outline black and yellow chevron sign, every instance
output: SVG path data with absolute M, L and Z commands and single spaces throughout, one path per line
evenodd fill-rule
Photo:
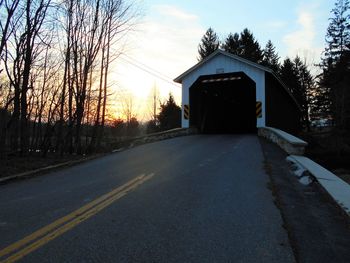
M 184 104 L 184 119 L 188 120 L 189 118 L 190 111 L 189 106 L 188 104 Z
M 262 102 L 258 101 L 256 103 L 256 116 L 257 118 L 261 118 L 262 116 Z

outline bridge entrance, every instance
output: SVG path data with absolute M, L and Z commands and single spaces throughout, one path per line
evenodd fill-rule
M 255 82 L 242 72 L 220 74 L 200 76 L 194 84 L 190 88 L 190 126 L 195 127 L 202 133 L 235 133 L 252 132 L 256 131 L 256 86 Z

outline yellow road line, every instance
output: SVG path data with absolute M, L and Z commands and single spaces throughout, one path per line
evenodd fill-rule
M 155 174 L 150 174 L 146 176 L 143 175 L 136 178 L 93 201 L 78 209 L 66 216 L 57 220 L 51 224 L 42 228 L 28 236 L 0 251 L 0 258 L 14 252 L 19 249 L 19 251 L 2 261 L 0 262 L 14 262 L 18 260 L 52 240 L 66 232 L 91 217 L 117 200 L 126 195 L 129 191 L 133 190 L 146 181 L 153 177 Z M 30 245 L 30 241 L 34 241 Z M 21 247 L 25 248 L 20 249 Z
M 36 231 L 28 236 L 16 242 L 0 251 L 0 258 L 16 250 L 30 242 L 42 236 L 56 228 L 61 225 L 75 218 L 104 200 L 117 193 L 118 193 L 128 186 L 133 184 L 144 177 L 144 175 L 140 175 L 142 176 L 137 177 L 123 185 L 124 186 L 119 187 L 104 195 L 85 205 L 69 214 L 40 229 Z

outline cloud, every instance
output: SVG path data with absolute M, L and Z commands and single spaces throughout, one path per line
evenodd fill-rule
M 287 21 L 280 21 L 277 20 L 273 21 L 269 21 L 265 23 L 265 27 L 269 28 L 271 30 L 279 30 L 285 27 L 287 23 L 285 22 Z
M 315 35 L 316 35 L 314 22 L 314 18 L 311 12 L 304 11 L 299 11 L 297 23 L 299 25 L 299 29 L 284 36 L 283 41 L 287 47 L 287 54 L 292 57 L 297 54 L 302 53 L 308 50 L 312 50 L 314 46 Z
M 282 41 L 286 45 L 287 49 L 287 56 L 293 58 L 297 55 L 301 57 L 306 63 L 309 67 L 312 73 L 316 74 L 320 69 L 316 66 L 320 61 L 321 54 L 324 49 L 323 45 L 322 40 L 324 36 L 322 30 L 324 28 L 320 27 L 320 22 L 324 21 L 325 17 L 320 15 L 320 7 L 319 3 L 315 2 L 310 3 L 299 7 L 298 12 L 298 17 L 295 23 L 298 28 L 284 36 Z
M 198 20 L 198 16 L 193 14 L 188 13 L 182 10 L 175 6 L 167 5 L 156 5 L 152 8 L 155 9 L 160 14 L 164 16 L 169 16 L 177 20 L 190 21 Z
M 180 9 L 176 6 L 164 5 L 157 5 L 152 8 L 153 14 L 141 27 L 134 41 L 135 49 L 135 56 L 144 61 L 144 63 L 167 75 L 174 77 L 179 73 L 187 69 L 186 66 L 192 66 L 196 61 L 198 43 L 206 30 L 200 25 L 198 16 Z
M 150 13 L 143 23 L 139 25 L 135 34 L 129 39 L 127 55 L 131 57 L 135 63 L 139 62 L 161 73 L 162 76 L 169 76 L 168 82 L 154 76 L 141 69 L 129 64 L 120 64 L 117 68 L 118 79 L 121 87 L 130 90 L 135 96 L 135 103 L 140 105 L 137 115 L 141 116 L 148 105 L 145 105 L 145 101 L 149 95 L 153 86 L 156 85 L 159 89 L 161 97 L 166 98 L 170 91 L 173 93 L 178 103 L 181 103 L 181 88 L 170 83 L 173 79 L 196 63 L 198 54 L 197 50 L 201 37 L 205 33 L 205 29 L 201 25 L 198 16 L 181 9 L 175 6 L 165 5 L 156 5 L 151 8 Z M 140 68 L 145 68 L 142 64 Z

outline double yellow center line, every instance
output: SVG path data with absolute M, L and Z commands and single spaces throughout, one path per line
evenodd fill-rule
M 83 206 L 69 214 L 38 230 L 18 241 L 1 250 L 0 251 L 0 262 L 14 262 L 18 260 L 66 232 L 99 212 L 117 200 L 123 197 L 129 192 L 133 190 L 146 181 L 152 178 L 155 175 L 153 174 L 139 176 L 131 180 L 125 184 L 113 190 L 106 194 Z

